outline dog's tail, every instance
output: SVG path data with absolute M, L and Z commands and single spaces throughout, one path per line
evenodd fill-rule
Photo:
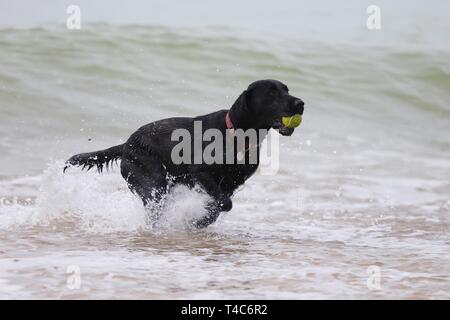
M 87 172 L 95 166 L 96 166 L 99 173 L 102 173 L 104 166 L 108 170 L 113 161 L 115 162 L 122 157 L 124 147 L 124 143 L 107 149 L 88 153 L 84 153 L 75 155 L 66 161 L 66 164 L 63 170 L 64 173 L 69 167 L 74 166 L 82 166 L 82 171 L 87 167 Z

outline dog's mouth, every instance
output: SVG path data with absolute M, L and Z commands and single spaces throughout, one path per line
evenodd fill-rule
M 281 135 L 286 136 L 290 136 L 294 132 L 295 128 L 299 126 L 302 120 L 302 118 L 300 114 L 293 114 L 295 115 L 287 116 L 282 116 L 274 118 L 272 125 L 272 128 L 278 131 Z

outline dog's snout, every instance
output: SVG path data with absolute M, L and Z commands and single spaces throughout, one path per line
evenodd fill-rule
M 294 104 L 297 111 L 298 112 L 301 114 L 303 114 L 304 108 L 304 103 L 301 99 L 297 99 Z
M 303 107 L 304 106 L 304 102 L 300 99 L 297 99 L 296 103 L 295 101 L 295 105 L 299 107 Z

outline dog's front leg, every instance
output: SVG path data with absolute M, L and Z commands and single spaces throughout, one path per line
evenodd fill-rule
M 221 190 L 220 186 L 209 173 L 200 173 L 198 176 L 198 180 L 205 190 L 212 198 L 207 204 L 206 207 L 208 214 L 204 217 L 194 222 L 194 225 L 198 228 L 204 228 L 215 222 L 219 216 L 221 212 L 226 212 L 232 210 L 232 203 L 231 198 L 227 195 Z

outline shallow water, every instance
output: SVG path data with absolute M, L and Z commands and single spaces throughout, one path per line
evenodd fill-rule
M 81 32 L 71 33 L 59 26 L 47 25 L 34 28 L 0 28 L 0 147 L 0 298 L 234 298 L 450 298 L 450 159 L 450 51 L 447 47 L 402 42 L 397 46 L 333 43 L 304 36 L 301 42 L 245 35 L 226 28 L 196 28 L 89 24 Z M 167 201 L 161 226 L 149 230 L 141 203 L 129 191 L 116 168 L 102 176 L 73 170 L 62 176 L 63 160 L 75 153 L 100 149 L 122 142 L 140 125 L 165 117 L 197 115 L 228 107 L 251 80 L 276 77 L 289 85 L 291 93 L 307 102 L 303 123 L 292 137 L 281 137 L 280 169 L 275 176 L 256 175 L 235 195 L 233 211 L 222 215 L 217 223 L 200 232 L 189 228 L 189 219 L 201 215 L 206 195 L 179 187 Z M 70 290 L 68 268 L 75 265 L 81 272 L 81 288 Z M 380 286 L 371 285 L 371 270 L 378 270 Z

